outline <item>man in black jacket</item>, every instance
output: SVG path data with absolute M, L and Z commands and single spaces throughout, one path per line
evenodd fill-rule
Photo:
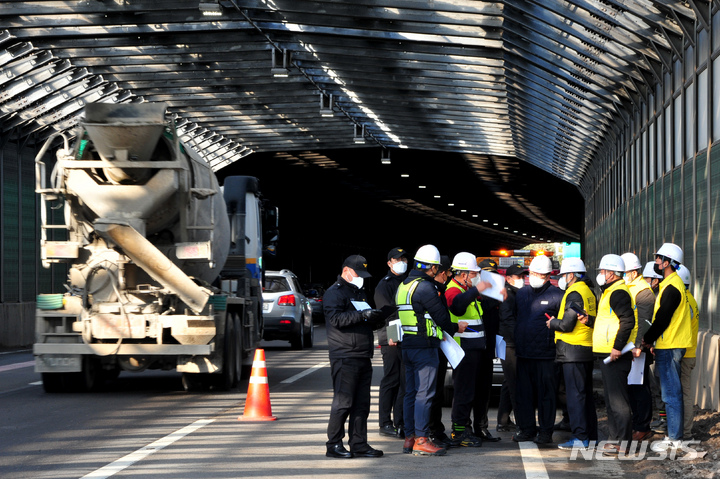
M 527 270 L 519 265 L 513 265 L 506 269 L 506 281 L 507 299 L 499 306 L 499 322 L 498 336 L 502 336 L 505 342 L 505 357 L 501 359 L 504 379 L 498 408 L 497 427 L 497 432 L 507 432 L 515 430 L 515 426 L 510 419 L 510 411 L 517 411 L 516 404 L 516 359 L 514 333 L 516 322 L 514 309 L 516 292 L 524 286 Z
M 383 361 L 383 376 L 380 383 L 378 403 L 380 434 L 404 438 L 403 421 L 403 405 L 405 389 L 404 369 L 402 363 L 402 354 L 400 344 L 388 339 L 386 328 L 388 321 L 397 319 L 397 314 L 392 314 L 377 332 Z M 405 250 L 401 248 L 394 248 L 388 254 L 387 264 L 390 269 L 384 278 L 380 280 L 375 290 L 374 300 L 376 309 L 395 305 L 395 295 L 399 285 L 406 278 L 407 260 Z
M 370 408 L 370 390 L 372 375 L 371 359 L 373 355 L 373 330 L 380 325 L 382 314 L 379 310 L 358 308 L 353 302 L 367 304 L 366 294 L 362 289 L 364 279 L 369 277 L 366 259 L 359 255 L 353 255 L 344 260 L 342 272 L 338 279 L 326 292 L 323 297 L 323 309 L 326 321 L 326 327 L 334 394 L 327 431 L 328 438 L 326 456 L 337 458 L 368 457 L 380 457 L 384 452 L 371 448 L 367 442 L 367 420 Z M 343 447 L 342 440 L 345 435 L 345 422 L 349 418 L 348 432 L 350 452 Z

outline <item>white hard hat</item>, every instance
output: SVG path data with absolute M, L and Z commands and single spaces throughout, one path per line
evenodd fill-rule
M 678 263 L 682 263 L 684 258 L 682 249 L 675 244 L 671 243 L 664 243 L 658 250 L 655 255 L 663 256 L 672 260 Z
M 560 270 L 560 274 L 571 273 L 584 273 L 587 271 L 584 262 L 579 258 L 565 258 L 562 263 Z
M 643 277 L 648 278 L 664 279 L 662 278 L 664 277 L 658 274 L 654 271 L 654 267 L 655 263 L 653 262 L 648 262 L 645 266 L 643 272 Z
M 633 253 L 628 252 L 620 256 L 624 260 L 625 267 L 625 271 L 632 271 L 637 270 L 642 268 L 641 264 L 638 257 Z
M 437 248 L 433 245 L 425 245 L 420 247 L 416 253 L 414 259 L 419 262 L 427 264 L 435 264 L 440 265 L 440 254 Z
M 541 256 L 536 256 L 531 262 L 529 268 L 529 272 L 534 272 L 540 274 L 549 274 L 552 270 L 552 263 L 549 257 L 543 255 Z
M 473 254 L 466 252 L 462 252 L 457 254 L 456 254 L 453 260 L 451 268 L 457 271 L 479 271 L 480 269 L 477 263 L 477 259 Z
M 679 275 L 683 282 L 686 286 L 689 286 L 691 281 L 691 275 L 689 270 L 686 266 L 682 265 L 677 269 L 677 274 Z
M 619 255 L 613 254 L 607 254 L 601 258 L 599 265 L 597 269 L 611 271 L 621 273 L 625 273 L 625 265 L 623 259 Z

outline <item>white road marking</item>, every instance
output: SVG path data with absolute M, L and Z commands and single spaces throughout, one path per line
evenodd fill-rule
M 0 372 L 4 372 L 19 369 L 31 367 L 35 365 L 35 361 L 28 361 L 26 362 L 11 364 L 4 366 L 0 366 Z
M 531 442 L 519 442 L 519 446 L 527 479 L 550 479 L 537 446 L 537 445 Z
M 44 384 L 41 382 L 43 381 L 37 381 L 35 382 L 29 383 L 30 386 L 36 386 Z
M 154 442 L 107 465 L 82 477 L 81 479 L 89 478 L 96 479 L 105 479 L 129 467 L 148 456 L 172 444 L 178 440 L 215 421 L 215 419 L 203 419 L 197 421 Z
M 330 364 L 329 362 L 325 362 L 316 365 L 304 371 L 282 381 L 280 383 L 292 383 L 304 377 L 305 376 L 310 374 L 316 370 L 325 367 L 329 366 Z

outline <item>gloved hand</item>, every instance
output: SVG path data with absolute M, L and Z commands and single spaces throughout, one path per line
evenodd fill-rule
M 382 311 L 375 309 L 367 309 L 362 311 L 362 315 L 364 320 L 370 322 L 375 322 L 379 320 L 382 316 Z

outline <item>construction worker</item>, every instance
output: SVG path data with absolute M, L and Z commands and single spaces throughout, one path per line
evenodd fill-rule
M 439 362 L 436 379 L 436 393 L 432 400 L 429 424 L 431 441 L 437 446 L 446 448 L 451 446 L 451 439 L 445 434 L 445 426 L 442 421 L 444 397 L 445 381 L 448 365 L 447 359 L 441 349 L 438 349 Z M 441 261 L 440 270 L 434 279 L 436 283 L 435 285 L 439 292 L 441 300 L 447 309 L 447 302 L 445 298 L 446 285 L 452 277 L 451 261 L 448 255 L 441 255 Z
M 383 376 L 380 383 L 378 405 L 380 434 L 404 439 L 403 416 L 402 408 L 404 399 L 404 369 L 402 365 L 401 345 L 388 338 L 386 328 L 387 322 L 396 319 L 396 314 L 386 319 L 386 324 L 377 331 L 378 341 L 381 351 L 383 362 Z M 399 285 L 406 277 L 407 265 L 408 260 L 404 248 L 393 248 L 387 255 L 388 272 L 380 281 L 376 287 L 374 296 L 375 308 L 380 309 L 386 306 L 394 306 L 397 289 Z
M 568 415 L 572 436 L 570 440 L 557 446 L 561 449 L 587 448 L 590 441 L 598 440 L 597 427 L 597 419 L 593 394 L 593 379 L 592 375 L 594 359 L 592 348 L 593 329 L 578 321 L 578 315 L 588 316 L 590 324 L 594 323 L 597 312 L 597 302 L 590 280 L 585 277 L 586 267 L 581 258 L 565 258 L 561 265 L 559 287 L 565 291 L 557 318 L 551 317 L 546 324 L 549 329 L 555 331 L 556 355 L 555 361 L 561 365 L 566 391 Z
M 635 342 L 637 333 L 637 318 L 633 298 L 622 277 L 625 271 L 624 262 L 620 256 L 613 254 L 607 254 L 601 258 L 598 268 L 599 273 L 596 279 L 602 293 L 593 330 L 593 351 L 602 360 L 601 367 L 604 395 L 608 418 L 608 440 L 615 443 L 607 443 L 603 451 L 603 456 L 615 456 L 628 449 L 632 439 L 632 416 L 628 388 L 628 377 L 632 364 L 632 351 L 625 351 L 628 344 Z M 579 321 L 589 325 L 588 317 L 579 317 Z
M 452 266 L 454 276 L 447 288 L 445 295 L 453 323 L 466 322 L 468 327 L 462 332 L 456 333 L 454 338 L 464 351 L 465 355 L 452 373 L 454 390 L 451 418 L 452 422 L 451 442 L 454 447 L 482 447 L 482 440 L 473 435 L 469 429 L 471 409 L 479 387 L 491 388 L 491 384 L 479 384 L 479 371 L 482 352 L 486 347 L 486 341 L 482 307 L 479 300 L 481 292 L 491 285 L 480 281 L 479 268 L 475 255 L 462 251 L 453 257 Z
M 336 281 L 323 295 L 323 309 L 325 317 L 333 390 L 333 398 L 327 430 L 326 456 L 334 458 L 373 457 L 381 457 L 383 452 L 373 448 L 367 443 L 367 420 L 370 409 L 370 389 L 372 378 L 373 330 L 379 328 L 382 314 L 379 310 L 367 309 L 359 310 L 352 304 L 367 303 L 366 295 L 363 289 L 364 279 L 371 276 L 367 270 L 367 260 L 359 255 L 352 255 L 344 261 L 341 274 Z M 342 443 L 345 432 L 345 423 L 349 416 L 348 434 L 350 451 L 346 450 Z
M 672 243 L 664 243 L 655 254 L 655 272 L 663 275 L 655 305 L 652 325 L 645 334 L 643 340 L 646 345 L 651 345 L 651 351 L 655 354 L 656 367 L 659 373 L 662 398 L 666 408 L 667 418 L 667 435 L 664 440 L 654 443 L 650 448 L 657 453 L 672 448 L 682 447 L 684 409 L 681 382 L 681 363 L 687 348 L 692 348 L 692 330 L 685 291 L 685 285 L 676 272 L 683 260 L 683 253 L 680 247 Z
M 516 292 L 525 286 L 525 280 L 528 273 L 527 269 L 518 265 L 511 265 L 506 271 L 506 285 L 507 297 L 500 306 L 499 311 L 500 321 L 498 335 L 503 337 L 505 344 L 505 357 L 501 359 L 504 380 L 501 389 L 500 401 L 498 407 L 497 432 L 515 432 L 516 425 L 510 419 L 510 411 L 517 411 L 516 402 L 516 359 L 514 333 L 516 322 L 514 310 Z
M 434 245 L 425 245 L 418 249 L 413 262 L 413 269 L 399 287 L 396 296 L 396 303 L 403 330 L 402 353 L 406 374 L 406 390 L 404 406 L 404 421 L 406 438 L 403 447 L 403 452 L 415 455 L 444 455 L 447 449 L 436 446 L 429 438 L 429 417 L 432 400 L 435 394 L 437 372 L 439 360 L 438 349 L 444 334 L 453 334 L 464 331 L 467 323 L 463 321 L 456 324 L 452 322 L 448 311 L 433 280 L 440 270 L 440 253 Z
M 658 414 L 658 418 L 650 424 L 650 428 L 656 433 L 666 435 L 667 431 L 667 426 L 665 406 L 662 399 L 659 376 L 654 360 L 654 356 L 649 354 L 651 364 L 650 366 L 651 374 L 649 377 L 649 382 L 652 396 L 653 408 Z M 642 273 L 645 280 L 649 284 L 654 295 L 656 297 L 658 292 L 660 281 L 664 278 L 654 271 L 654 261 L 646 263 Z M 640 339 L 644 336 L 637 335 Z
M 646 263 L 642 274 L 647 283 L 649 284 L 654 294 L 657 295 L 659 289 L 659 285 L 663 278 L 662 276 L 654 271 L 654 265 L 655 263 L 651 261 Z
M 689 306 L 688 310 L 691 315 L 690 319 L 692 334 L 692 346 L 686 350 L 685 354 L 682 361 L 681 376 L 681 382 L 683 394 L 683 406 L 684 410 L 683 429 L 683 440 L 688 441 L 692 440 L 692 430 L 694 415 L 694 396 L 691 389 L 691 381 L 692 371 L 695 367 L 698 331 L 699 327 L 699 311 L 697 303 L 689 288 L 691 281 L 691 275 L 689 269 L 682 264 L 678 269 L 677 273 L 681 278 L 686 287 L 686 295 Z
M 529 279 L 530 287 L 524 287 L 516 292 L 514 312 L 516 318 L 515 339 L 517 361 L 516 418 L 519 431 L 511 438 L 516 442 L 534 441 L 539 444 L 551 444 L 556 411 L 556 395 L 557 381 L 555 367 L 555 349 L 554 336 L 549 331 L 546 324 L 548 317 L 558 315 L 563 296 L 562 291 L 550 283 L 550 274 L 552 270 L 552 262 L 548 256 L 536 256 L 529 266 L 530 275 Z M 539 429 L 534 416 L 536 404 L 539 422 Z
M 650 426 L 652 418 L 652 394 L 650 385 L 652 376 L 651 365 L 653 361 L 649 349 L 641 347 L 641 341 L 636 341 L 633 351 L 633 358 L 639 358 L 644 353 L 644 365 L 643 384 L 633 384 L 628 386 L 629 395 L 632 412 L 632 421 L 633 427 L 632 440 L 639 442 L 652 436 L 653 432 Z M 621 255 L 625 266 L 624 279 L 636 305 L 638 328 L 637 337 L 642 338 L 651 324 L 655 300 L 655 296 L 650 286 L 642 275 L 642 266 L 638 257 L 633 253 L 629 252 Z

